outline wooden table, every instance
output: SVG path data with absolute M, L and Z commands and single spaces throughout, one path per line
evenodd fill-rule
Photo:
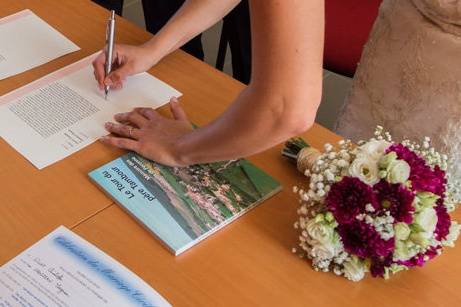
M 305 261 L 293 255 L 290 249 L 297 243 L 297 232 L 291 227 L 296 218 L 297 199 L 291 192 L 291 186 L 300 183 L 303 179 L 290 164 L 280 156 L 279 146 L 249 159 L 283 183 L 285 190 L 179 257 L 174 257 L 152 236 L 95 187 L 85 176 L 89 171 L 119 156 L 122 152 L 96 143 L 64 160 L 41 171 L 37 170 L 4 142 L 0 140 L 0 181 L 2 185 L 0 196 L 0 265 L 60 224 L 64 224 L 124 264 L 156 289 L 175 306 L 461 306 L 461 277 L 460 248 L 450 249 L 423 268 L 401 273 L 388 281 L 368 277 L 362 283 L 353 283 L 332 274 L 316 273 Z M 80 46 L 82 50 L 12 78 L 0 82 L 0 95 L 101 49 L 107 12 L 88 1 L 63 1 L 45 0 L 39 1 L 1 0 L 0 15 L 4 16 L 28 7 Z M 244 86 L 179 50 L 165 59 L 149 72 L 185 93 L 181 103 L 195 123 L 204 124 L 222 112 Z M 149 38 L 149 34 L 124 20 L 120 20 L 118 28 L 118 42 L 137 44 Z M 320 147 L 326 142 L 335 142 L 339 137 L 317 125 L 303 136 L 314 146 Z

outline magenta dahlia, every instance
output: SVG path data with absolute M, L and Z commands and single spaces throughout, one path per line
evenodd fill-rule
M 385 273 L 385 268 L 391 266 L 393 262 L 392 258 L 392 254 L 391 254 L 386 257 L 381 257 L 379 258 L 375 257 L 371 259 L 371 261 L 370 272 L 373 277 L 383 277 Z
M 410 167 L 410 176 L 409 180 L 411 181 L 413 191 L 422 191 L 431 192 L 442 197 L 445 191 L 446 180 L 444 171 L 437 166 L 433 170 L 428 166 L 423 158 L 422 158 L 405 146 L 401 144 L 394 144 L 387 149 L 387 152 L 395 152 L 398 158 L 407 162 Z
M 345 250 L 349 253 L 363 258 L 374 257 L 386 257 L 392 254 L 395 245 L 394 238 L 387 240 L 382 239 L 373 226 L 361 221 L 356 220 L 352 223 L 348 224 L 340 224 L 337 229 L 342 241 Z
M 440 246 L 435 246 L 437 247 L 432 247 L 428 249 L 425 253 L 421 253 L 410 259 L 405 261 L 398 261 L 397 263 L 408 267 L 421 266 L 423 266 L 425 262 L 432 259 L 439 254 L 438 253 L 437 251 L 442 247 Z M 425 259 L 427 256 L 427 260 Z
M 415 210 L 413 203 L 415 196 L 414 192 L 407 189 L 404 185 L 400 184 L 391 184 L 384 180 L 379 181 L 373 188 L 377 195 L 378 201 L 380 205 L 380 209 L 377 211 L 380 212 L 389 211 L 394 218 L 398 222 L 404 222 L 408 224 L 411 224 L 413 220 L 413 214 Z
M 371 187 L 360 180 L 356 178 L 346 176 L 340 181 L 332 185 L 331 189 L 326 198 L 326 205 L 328 210 L 332 212 L 336 220 L 340 224 L 347 224 L 355 221 L 357 215 L 365 212 L 365 208 L 367 204 L 371 204 L 376 210 L 379 207 L 376 196 Z
M 451 224 L 451 220 L 446 207 L 445 207 L 443 199 L 442 198 L 437 201 L 437 203 L 435 208 L 437 215 L 438 220 L 437 222 L 435 232 L 436 238 L 439 242 L 440 241 L 444 240 L 449 233 L 449 231 Z

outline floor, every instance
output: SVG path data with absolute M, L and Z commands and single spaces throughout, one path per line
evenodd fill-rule
M 322 102 L 318 112 L 316 121 L 329 129 L 333 129 L 335 121 L 345 98 L 350 88 L 352 81 L 351 79 L 326 70 L 324 70 L 324 78 Z M 221 28 L 221 22 L 204 32 L 202 40 L 205 54 L 205 62 L 213 66 L 215 65 L 217 54 Z M 125 0 L 123 16 L 141 27 L 145 28 L 144 17 L 140 0 Z M 232 76 L 232 71 L 230 57 L 227 56 L 224 68 L 224 72 Z M 227 55 L 231 54 L 228 50 Z

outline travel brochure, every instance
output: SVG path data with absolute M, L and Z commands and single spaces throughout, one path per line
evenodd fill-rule
M 280 190 L 280 183 L 246 160 L 240 160 L 191 166 L 182 168 L 168 167 L 148 160 L 134 153 L 129 153 L 91 172 L 89 176 L 107 193 L 165 244 L 174 254 L 178 255 L 234 220 Z M 63 226 L 62 225 L 0 268 L 0 306 L 132 306 L 171 306 L 164 298 L 141 279 L 111 257 Z
M 133 216 L 166 245 L 174 254 L 178 255 L 231 222 L 280 190 L 281 186 L 278 182 L 247 160 L 240 160 L 190 166 L 182 168 L 165 166 L 148 160 L 134 153 L 129 153 L 93 171 L 89 175 L 92 179 L 96 183 L 122 207 Z

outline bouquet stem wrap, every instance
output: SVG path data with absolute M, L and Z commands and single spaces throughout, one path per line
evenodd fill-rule
M 316 162 L 317 158 L 321 155 L 320 151 L 312 147 L 306 147 L 301 149 L 297 156 L 297 168 L 300 172 L 304 174 L 306 171 L 312 169 Z
M 320 151 L 312 147 L 301 138 L 294 138 L 286 142 L 281 154 L 294 162 L 296 162 L 297 168 L 303 175 L 306 171 L 311 169 L 314 166 L 317 159 L 321 154 Z

